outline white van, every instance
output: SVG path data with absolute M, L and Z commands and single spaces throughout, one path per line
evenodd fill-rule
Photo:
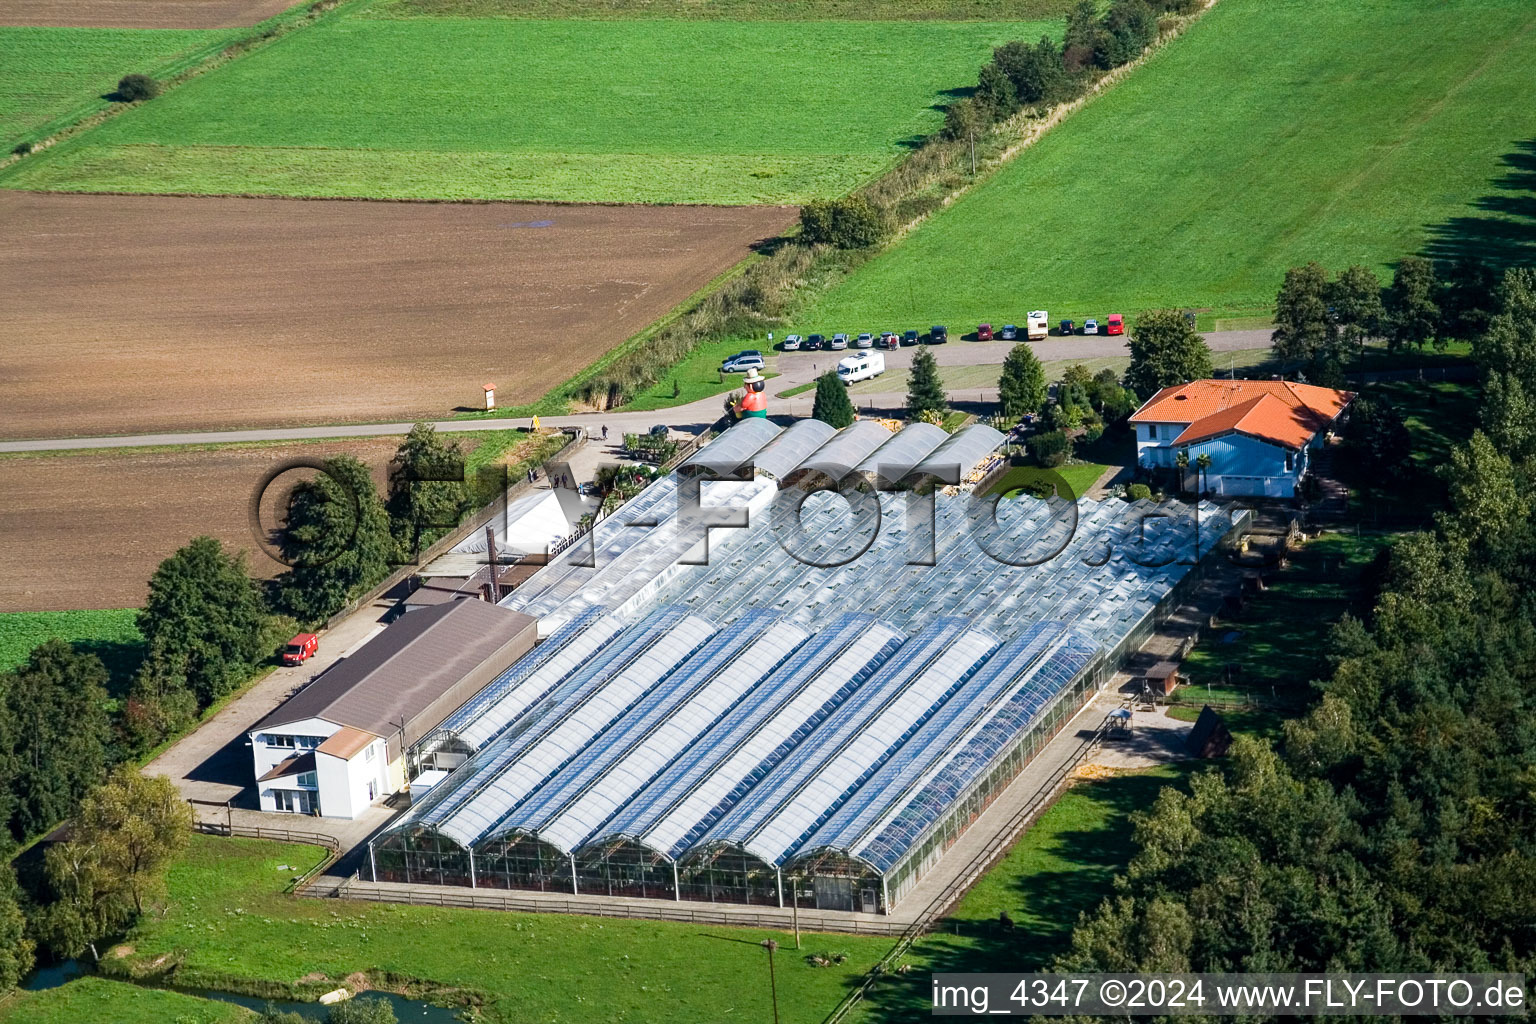
M 861 351 L 856 355 L 843 358 L 837 365 L 838 378 L 846 385 L 879 376 L 885 372 L 885 358 L 883 353 L 872 351 Z

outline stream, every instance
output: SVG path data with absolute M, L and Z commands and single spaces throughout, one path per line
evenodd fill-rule
M 259 1012 L 269 1007 L 282 1011 L 295 1012 L 314 1021 L 325 1021 L 330 1007 L 314 1002 L 269 999 L 214 990 L 171 988 L 167 987 L 169 991 L 240 1005 Z M 368 998 L 382 998 L 389 1002 L 401 1024 L 462 1024 L 457 1010 L 440 1007 L 392 993 L 369 992 L 362 995 Z M 88 974 L 76 961 L 71 960 L 38 968 L 22 982 L 21 988 L 28 991 L 40 991 L 59 987 Z M 133 983 L 120 979 L 112 979 L 128 985 Z

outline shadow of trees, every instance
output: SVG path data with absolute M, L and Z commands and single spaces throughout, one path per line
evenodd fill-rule
M 1450 262 L 1465 258 L 1475 259 L 1500 271 L 1512 266 L 1536 263 L 1536 139 L 1517 143 L 1517 148 L 1500 159 L 1507 171 L 1490 182 L 1495 192 L 1477 199 L 1473 204 L 1481 214 L 1459 216 L 1428 227 L 1429 239 L 1421 253 L 1427 257 Z

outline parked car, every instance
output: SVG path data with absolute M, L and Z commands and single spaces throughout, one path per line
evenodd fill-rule
M 928 344 L 943 344 L 947 342 L 947 327 L 942 325 L 932 325 L 927 337 Z
M 765 365 L 765 361 L 760 351 L 756 350 L 746 350 L 727 358 L 721 365 L 721 372 L 728 373 L 744 373 L 751 369 L 762 369 Z
M 915 345 L 919 343 L 920 337 L 920 332 L 913 330 L 906 330 L 901 337 L 900 344 L 904 346 Z
M 318 638 L 316 634 L 310 633 L 302 633 L 294 636 L 282 649 L 280 653 L 281 663 L 286 666 L 298 666 L 318 653 Z
M 825 347 L 826 340 L 824 335 L 816 333 L 812 333 L 806 337 L 802 345 L 802 349 L 806 351 L 819 351 Z
M 654 424 L 648 431 L 649 436 L 655 438 L 667 438 L 670 434 L 670 428 L 664 424 Z
M 1124 334 L 1123 317 L 1119 314 L 1110 314 L 1107 319 L 1106 334 L 1113 336 Z
M 1010 324 L 1005 324 L 1001 330 L 1000 335 L 1001 340 L 1014 341 L 1018 339 L 1018 329 L 1016 325 Z
M 1099 332 L 1099 325 L 1097 319 L 1089 318 L 1084 321 L 1082 330 L 1084 335 L 1097 335 Z
M 789 334 L 784 339 L 781 346 L 783 351 L 798 351 L 802 345 L 803 339 L 799 334 Z
M 993 340 L 993 329 L 991 323 L 983 323 L 978 326 L 977 333 L 977 341 L 988 341 Z
M 1070 319 L 1062 319 L 1059 324 L 1058 333 L 1063 336 L 1071 335 L 1076 333 L 1075 328 L 1075 322 Z
M 885 358 L 883 353 L 870 352 L 851 355 L 841 359 L 837 365 L 837 377 L 846 385 L 878 376 L 885 371 Z
M 874 341 L 874 337 L 872 333 L 864 332 L 858 335 L 854 342 L 854 347 L 858 349 L 869 349 L 873 347 Z
M 827 348 L 834 351 L 847 349 L 849 344 L 849 336 L 845 333 L 835 333 L 832 337 L 830 342 L 827 346 Z
M 891 331 L 887 331 L 882 333 L 876 343 L 876 347 L 886 349 L 897 349 L 900 343 L 900 340 L 897 334 Z

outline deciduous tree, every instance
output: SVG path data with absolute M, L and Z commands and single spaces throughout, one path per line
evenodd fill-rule
M 393 535 L 402 552 L 414 554 L 456 526 L 470 505 L 466 486 L 464 453 L 457 441 L 445 441 L 431 424 L 418 422 L 411 429 L 398 449 L 390 467 L 387 508 Z
M 1126 378 L 1128 386 L 1145 397 L 1166 386 L 1210 377 L 1212 371 L 1209 347 L 1180 311 L 1168 309 L 1144 312 L 1138 317 L 1129 342 L 1131 361 Z
M 136 619 L 149 653 L 146 664 L 153 664 L 161 677 L 162 689 L 180 681 L 194 694 L 199 706 L 207 706 L 249 677 L 255 665 L 271 654 L 266 631 L 269 616 L 260 592 L 247 574 L 244 553 L 227 553 L 216 539 L 202 535 L 161 562 L 149 580 L 147 598 Z
M 104 776 L 107 744 L 111 734 L 107 710 L 106 671 L 97 656 L 78 653 L 63 640 L 52 640 L 34 649 L 26 663 L 0 678 L 0 698 L 3 702 L 0 749 L 10 799 L 9 820 L 12 835 L 20 839 L 46 832 L 74 812 L 81 797 Z
M 1326 271 L 1314 261 L 1304 266 L 1289 269 L 1276 299 L 1274 318 L 1276 326 L 1272 334 L 1273 351 L 1281 362 L 1315 364 L 1325 361 L 1338 351 L 1338 333 L 1328 311 L 1329 286 Z
M 387 576 L 397 551 L 390 534 L 388 517 L 366 465 L 352 456 L 340 455 L 326 461 L 326 471 L 293 487 L 279 546 L 293 569 L 275 581 L 274 590 L 278 606 L 302 622 L 318 623 L 342 608 L 352 597 Z
M 1354 265 L 1341 272 L 1328 288 L 1327 299 L 1333 310 L 1333 320 L 1345 343 L 1362 351 L 1367 340 L 1380 335 L 1384 316 L 1380 281 L 1371 269 L 1362 265 Z
M 1402 258 L 1384 300 L 1389 345 L 1394 349 L 1412 346 L 1422 349 L 1425 344 L 1433 340 L 1440 349 L 1445 343 L 1438 336 L 1440 313 L 1436 300 L 1437 286 L 1433 264 L 1421 257 L 1411 256 Z

